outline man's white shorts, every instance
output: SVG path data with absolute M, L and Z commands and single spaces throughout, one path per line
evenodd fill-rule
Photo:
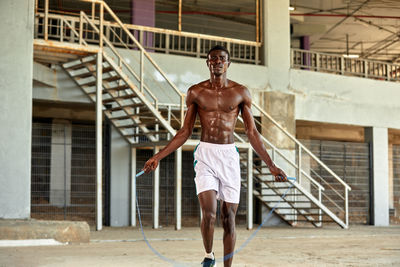
M 204 142 L 200 142 L 194 152 L 194 160 L 195 180 L 197 195 L 204 191 L 213 190 L 217 191 L 217 198 L 226 202 L 239 204 L 240 194 L 241 178 L 239 152 L 234 144 L 216 144 Z

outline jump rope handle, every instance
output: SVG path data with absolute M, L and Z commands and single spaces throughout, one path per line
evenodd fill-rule
M 144 175 L 144 170 L 140 171 L 140 172 L 136 174 L 136 178 L 142 175 L 143 173 Z

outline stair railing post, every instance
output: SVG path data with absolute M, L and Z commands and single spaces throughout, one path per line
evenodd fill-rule
M 182 205 L 182 146 L 175 151 L 175 194 L 176 220 L 176 224 L 175 229 L 180 231 L 181 227 Z
M 321 187 L 318 187 L 318 199 L 321 204 L 322 204 L 322 192 Z M 321 227 L 322 225 L 322 211 L 319 207 L 319 223 Z
M 160 166 L 159 166 L 155 169 L 154 173 L 153 192 L 153 227 L 154 229 L 158 229 L 159 227 L 159 196 L 160 176 Z M 157 145 L 154 149 L 154 154 L 158 153 L 159 152 L 159 148 Z
M 45 0 L 45 6 L 44 23 L 44 38 L 47 42 L 48 38 L 48 20 L 49 4 L 49 0 Z
M 171 113 L 172 109 L 171 111 L 172 106 L 170 105 L 168 105 L 168 115 L 167 119 L 169 124 L 171 124 Z M 171 136 L 172 135 L 168 132 L 167 136 L 167 140 L 170 140 Z
M 103 61 L 102 50 L 101 48 L 97 54 L 96 77 L 96 178 L 97 176 L 96 183 L 96 230 L 102 230 L 102 168 L 102 105 L 102 63 Z
M 345 188 L 345 223 L 348 228 L 349 221 L 349 217 L 348 204 L 348 190 L 349 189 Z
M 301 167 L 302 163 L 301 165 L 302 159 L 302 147 L 298 144 L 297 143 L 298 149 L 298 154 L 297 161 L 298 159 L 297 166 L 298 164 L 297 173 L 297 181 L 300 185 L 301 183 L 301 175 L 302 171 L 301 173 L 302 165 Z
M 80 11 L 79 26 L 79 45 L 83 44 L 82 43 L 83 29 L 83 11 Z
M 140 90 L 143 94 L 144 86 L 144 81 L 143 83 L 144 75 L 144 54 L 143 50 L 141 50 L 140 57 Z
M 131 147 L 131 153 L 130 157 L 131 163 L 131 190 L 130 195 L 131 199 L 130 204 L 130 210 L 131 208 L 130 217 L 131 215 L 130 222 L 131 226 L 136 226 L 136 197 L 137 199 L 136 192 L 136 177 L 135 179 L 136 171 L 136 159 L 137 161 L 136 153 L 136 149 L 135 147 Z
M 184 100 L 185 102 L 185 97 L 182 93 L 180 97 L 181 98 L 180 101 L 180 115 L 181 123 L 181 127 L 183 127 L 184 121 L 184 109 L 185 105 Z
M 92 20 L 96 19 L 95 18 L 95 2 L 92 2 L 92 6 L 91 13 Z
M 253 228 L 253 152 L 251 147 L 250 144 L 247 153 L 248 154 L 247 161 L 247 205 L 246 209 L 247 221 L 247 229 L 250 230 Z
M 100 15 L 99 19 L 100 23 L 99 28 L 99 44 L 100 48 L 103 48 L 103 36 L 104 26 L 103 28 L 104 20 L 104 5 L 103 1 L 100 5 Z

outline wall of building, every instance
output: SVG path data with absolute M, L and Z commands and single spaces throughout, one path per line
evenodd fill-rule
M 0 56 L 0 96 L 2 103 L 0 110 L 0 156 L 0 218 L 30 218 L 30 201 L 31 139 L 32 117 L 32 92 L 33 38 L 33 16 L 34 0 L 23 1 L 3 0 L 0 3 L 0 16 L 2 20 L 0 27 L 0 45 L 2 49 Z
M 353 125 L 383 127 L 400 129 L 400 105 L 397 103 L 400 98 L 400 83 L 382 81 L 370 79 L 343 76 L 302 70 L 291 69 L 290 82 L 290 87 L 287 91 L 296 95 L 296 120 L 301 120 L 332 123 L 349 124 Z

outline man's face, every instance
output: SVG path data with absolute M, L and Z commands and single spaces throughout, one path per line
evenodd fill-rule
M 228 55 L 225 51 L 221 50 L 214 50 L 208 55 L 207 64 L 211 73 L 217 76 L 219 76 L 225 73 L 226 73 L 227 70 L 230 64 L 230 62 L 228 59 Z

